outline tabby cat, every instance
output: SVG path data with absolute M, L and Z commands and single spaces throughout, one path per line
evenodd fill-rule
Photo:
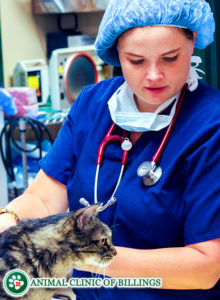
M 111 231 L 107 225 L 103 223 L 96 217 L 97 213 L 97 205 L 71 212 L 50 216 L 45 218 L 22 221 L 0 234 L 0 299 L 3 300 L 15 299 L 7 295 L 3 288 L 3 279 L 6 273 L 13 269 L 19 269 L 24 271 L 28 274 L 30 278 L 66 278 L 74 266 L 79 266 L 85 264 L 90 264 L 98 266 L 106 266 L 110 264 L 116 254 L 116 251 L 111 242 Z M 43 289 L 30 288 L 28 292 L 22 299 L 33 300 L 50 300 L 54 294 L 54 290 L 50 289 Z

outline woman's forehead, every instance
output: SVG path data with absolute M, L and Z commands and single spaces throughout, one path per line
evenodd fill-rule
M 160 51 L 170 51 L 175 48 L 179 48 L 189 41 L 188 40 L 185 35 L 182 31 L 175 27 L 159 26 L 146 26 L 144 27 L 139 27 L 130 29 L 125 32 L 119 37 L 117 46 L 119 51 L 123 49 L 124 50 L 129 51 L 136 48 L 137 52 L 147 48 L 156 48 Z
M 152 36 L 162 37 L 166 34 L 167 35 L 184 35 L 182 31 L 178 27 L 174 26 L 169 26 L 153 25 L 155 26 L 151 26 L 135 27 L 125 31 L 118 39 L 120 40 L 126 38 L 132 37 L 133 38 L 137 38 L 141 36 L 149 36 L 154 35 Z

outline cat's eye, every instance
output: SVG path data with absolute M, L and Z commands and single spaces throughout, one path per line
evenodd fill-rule
M 99 240 L 92 240 L 91 243 L 95 245 L 97 245 L 99 242 Z
M 101 241 L 101 245 L 104 246 L 106 246 L 107 240 L 106 239 L 102 239 Z
M 99 244 L 100 245 L 103 247 L 107 245 L 107 239 L 102 239 L 98 240 L 95 240 L 91 241 L 92 244 L 97 245 Z

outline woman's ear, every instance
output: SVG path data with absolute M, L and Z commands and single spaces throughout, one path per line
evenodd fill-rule
M 197 35 L 199 32 L 200 31 L 196 31 L 194 32 L 193 33 L 193 47 L 195 44 Z
M 196 38 L 198 33 L 198 31 L 194 32 L 193 31 L 193 35 L 192 48 L 192 55 L 194 51 L 194 46 L 196 42 Z
M 194 39 L 194 43 L 195 45 L 197 35 L 199 31 L 195 31 L 197 32 L 193 32 Z

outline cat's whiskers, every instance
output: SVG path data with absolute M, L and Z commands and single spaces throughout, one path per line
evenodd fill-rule
M 103 269 L 103 279 L 105 279 L 107 267 L 108 266 L 104 266 Z
M 93 265 L 92 266 L 92 272 L 91 273 L 93 278 L 96 278 L 97 277 L 97 273 L 96 270 L 97 266 Z
M 103 266 L 100 266 L 98 272 L 98 277 L 100 278 L 102 276 L 102 272 Z
M 95 269 L 95 266 L 93 265 L 92 270 L 91 274 L 92 272 L 92 276 L 94 279 L 95 271 L 94 273 Z
M 115 224 L 110 227 L 111 231 L 114 227 L 120 226 L 120 224 Z
M 102 266 L 98 266 L 96 272 L 96 278 L 100 278 L 101 274 Z
M 99 273 L 100 267 L 98 267 L 96 274 L 96 278 L 99 278 Z

